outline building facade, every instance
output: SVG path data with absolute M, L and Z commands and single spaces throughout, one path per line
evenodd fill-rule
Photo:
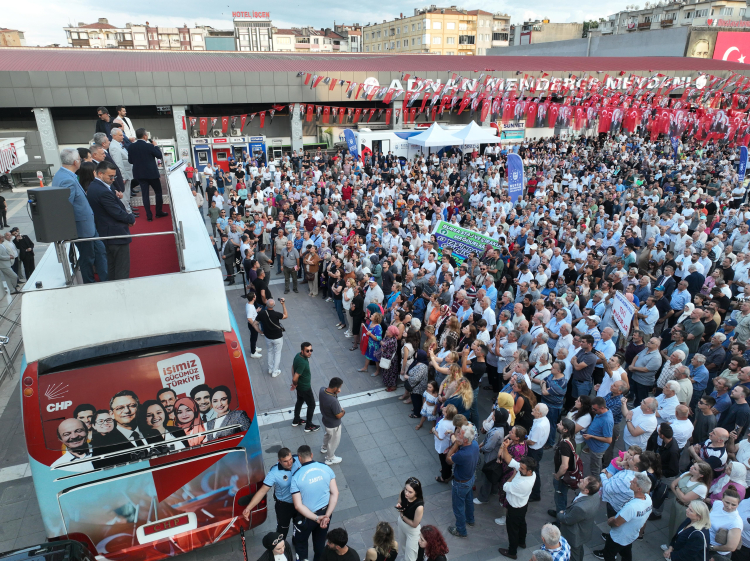
M 4 28 L 0 28 L 0 46 L 4 47 L 25 46 L 26 44 L 24 33 L 21 31 L 10 29 Z
M 250 51 L 267 52 L 274 51 L 273 31 L 272 31 L 273 25 L 268 12 L 238 12 L 247 15 L 233 18 L 235 45 L 235 50 L 240 51 Z
M 124 27 L 119 28 L 109 23 L 107 18 L 100 18 L 97 22 L 89 24 L 79 22 L 77 26 L 68 26 L 64 28 L 68 46 L 76 48 L 101 48 L 110 49 L 114 48 L 138 50 L 162 50 L 201 51 L 206 50 L 206 39 L 208 32 L 205 27 L 190 28 L 185 25 L 180 28 L 151 26 L 148 21 L 144 24 L 126 23 Z
M 397 53 L 426 53 L 444 55 L 485 55 L 488 49 L 495 46 L 507 45 L 510 19 L 506 14 L 496 14 L 480 10 L 463 10 L 456 7 L 441 8 L 433 5 L 428 8 L 415 9 L 413 16 L 402 16 L 389 22 L 364 26 L 362 30 L 364 53 L 390 52 Z
M 535 44 L 576 39 L 582 38 L 583 34 L 583 23 L 551 23 L 548 19 L 543 20 L 529 20 L 520 24 L 510 25 L 510 35 L 509 44 L 513 46 Z
M 641 31 L 679 27 L 720 27 L 733 28 L 742 27 L 750 29 L 750 22 L 743 21 L 747 10 L 747 5 L 745 1 L 728 0 L 714 0 L 710 1 L 670 2 L 646 3 L 643 9 L 622 11 L 611 15 L 604 22 L 600 22 L 598 30 L 603 34 L 626 34 Z

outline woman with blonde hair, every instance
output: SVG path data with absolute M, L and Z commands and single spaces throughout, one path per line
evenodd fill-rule
M 460 323 L 458 319 L 455 315 L 451 315 L 446 321 L 444 330 L 443 331 L 440 342 L 441 347 L 446 346 L 446 340 L 453 341 L 453 348 L 457 347 L 461 335 L 460 330 Z
M 456 362 L 449 365 L 447 369 L 448 371 L 447 375 L 442 382 L 438 394 L 438 402 L 441 404 L 451 397 L 454 394 L 459 381 L 463 378 L 463 373 L 461 367 L 458 363 L 459 356 L 456 352 L 451 354 L 455 356 Z
M 443 411 L 449 405 L 455 405 L 458 414 L 465 415 L 470 412 L 474 397 L 473 391 L 470 382 L 465 378 L 458 381 L 454 394 L 444 402 Z
M 460 355 L 454 351 L 448 351 L 443 360 L 442 365 L 438 358 L 432 350 L 427 352 L 435 372 L 435 378 L 438 383 L 442 385 L 442 383 L 449 374 L 452 365 L 459 363 Z
M 713 470 L 709 464 L 704 462 L 696 462 L 684 473 L 679 477 L 673 480 L 670 486 L 674 499 L 674 503 L 669 522 L 669 531 L 668 535 L 675 535 L 679 524 L 683 521 L 686 515 L 686 508 L 692 501 L 696 500 L 703 501 L 708 495 L 713 476 Z
M 373 547 L 368 549 L 365 556 L 365 561 L 395 561 L 398 554 L 398 544 L 395 538 L 393 527 L 387 522 L 381 520 L 376 527 L 373 537 Z
M 709 509 L 702 500 L 693 500 L 688 505 L 686 511 L 686 518 L 673 536 L 669 546 L 665 545 L 660 546 L 664 551 L 664 557 L 673 561 L 687 561 L 700 560 L 705 556 L 705 552 L 710 541 L 710 531 L 711 523 Z

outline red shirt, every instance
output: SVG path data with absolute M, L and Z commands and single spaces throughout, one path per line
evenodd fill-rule
M 304 225 L 305 229 L 309 232 L 312 232 L 317 224 L 317 220 L 313 218 L 309 218 L 304 220 Z
M 192 179 L 194 174 L 195 170 L 196 169 L 191 166 L 189 166 L 185 168 L 185 171 L 188 179 Z
M 343 199 L 344 201 L 348 201 L 351 199 L 352 193 L 352 187 L 348 185 L 347 185 L 342 189 L 342 193 Z

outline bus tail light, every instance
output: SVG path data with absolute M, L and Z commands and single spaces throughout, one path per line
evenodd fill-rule
M 29 387 L 25 387 L 27 388 L 24 388 L 23 393 L 24 397 L 31 397 L 34 395 L 34 391 L 33 388 Z

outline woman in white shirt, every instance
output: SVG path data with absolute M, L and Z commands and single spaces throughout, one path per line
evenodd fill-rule
M 674 500 L 674 506 L 670 516 L 668 536 L 673 536 L 686 516 L 687 505 L 694 500 L 704 500 L 708 495 L 708 491 L 713 475 L 713 470 L 706 462 L 696 462 L 690 467 L 689 471 L 684 473 L 679 477 L 673 480 L 670 486 Z
M 711 524 L 710 531 L 710 542 L 709 552 L 716 552 L 723 556 L 736 550 L 740 544 L 743 527 L 743 521 L 737 510 L 740 500 L 739 494 L 733 487 L 725 489 L 721 502 L 715 501 L 710 513 Z

